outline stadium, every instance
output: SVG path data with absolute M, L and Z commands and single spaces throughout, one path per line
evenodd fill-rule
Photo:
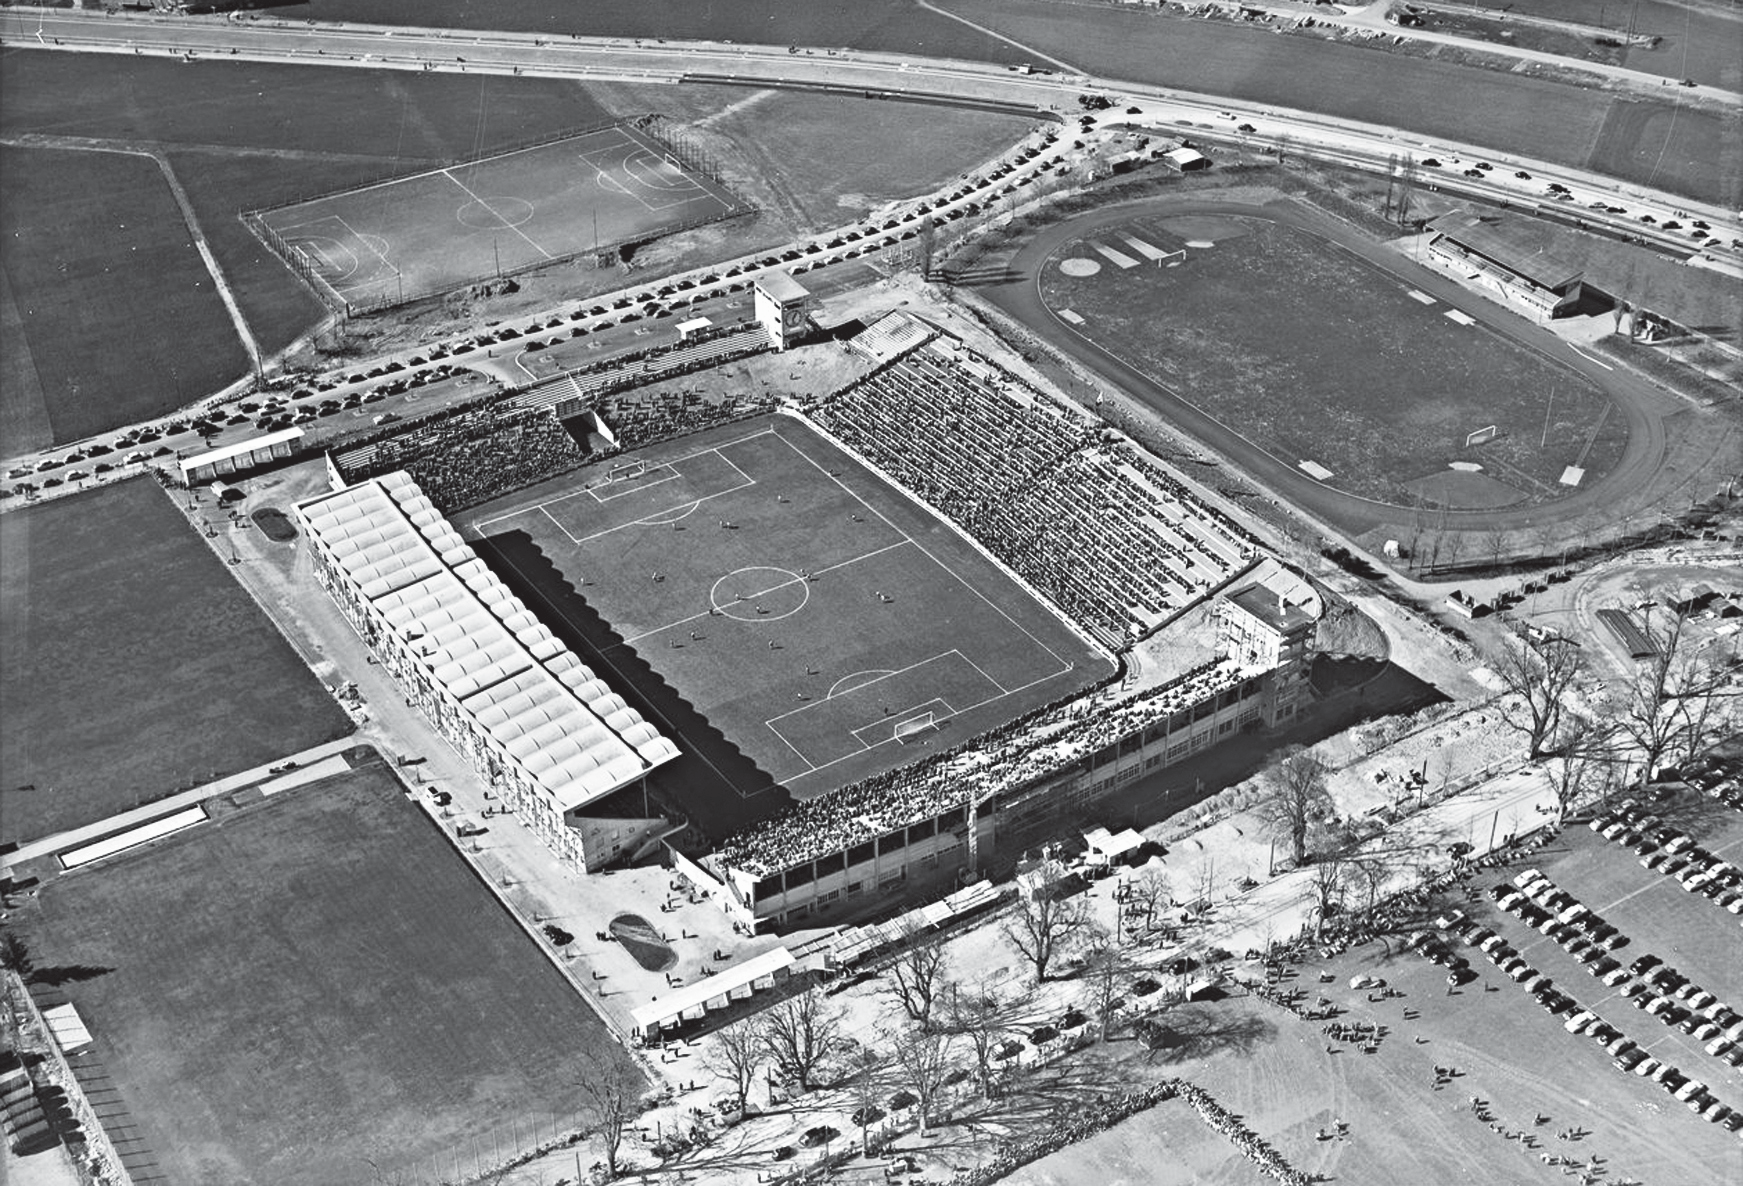
M 487 782 L 564 860 L 590 872 L 659 855 L 745 929 L 781 929 L 846 920 L 1010 866 L 1103 795 L 1243 732 L 1289 724 L 1304 707 L 1320 595 L 1158 459 L 1087 411 L 1057 399 L 935 325 L 899 310 L 869 325 L 847 345 L 859 362 L 853 379 L 828 394 L 673 410 L 666 420 L 619 433 L 621 404 L 604 397 L 525 407 L 459 428 L 473 475 L 500 454 L 511 494 L 493 497 L 420 464 L 382 472 L 407 453 L 390 449 L 329 467 L 334 491 L 297 504 L 322 582 L 402 688 Z M 782 275 L 759 283 L 791 309 L 797 284 Z M 767 324 L 766 349 L 789 342 L 792 319 Z

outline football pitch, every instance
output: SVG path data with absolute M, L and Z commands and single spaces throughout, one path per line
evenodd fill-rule
M 645 239 L 729 216 L 743 207 L 728 189 L 677 164 L 662 144 L 630 126 L 616 125 L 580 136 L 264 211 L 255 216 L 276 239 L 279 250 L 300 259 L 321 285 L 354 308 L 377 307 Z
M 479 1167 L 593 1120 L 578 1082 L 592 1057 L 628 1059 L 604 1025 L 461 858 L 435 822 L 410 802 L 379 757 L 351 773 L 274 796 L 122 857 L 50 881 L 18 920 L 40 969 L 33 990 L 44 1007 L 70 999 L 97 1039 L 72 1061 L 137 1181 L 216 1186 L 363 1183 L 424 1184 L 478 1179 Z
M 86 824 L 226 774 L 272 761 L 351 732 L 350 719 L 215 553 L 170 495 L 142 476 L 0 516 L 0 768 L 0 841 L 29 840 Z
M 631 454 L 473 511 L 464 524 L 476 535 L 525 534 L 617 636 L 600 657 L 609 669 L 621 651 L 632 650 L 770 778 L 803 799 L 912 759 L 925 746 L 950 746 L 1111 674 L 1112 662 L 965 539 L 795 418 L 775 415 Z

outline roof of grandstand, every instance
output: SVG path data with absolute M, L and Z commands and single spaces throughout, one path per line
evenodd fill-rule
M 923 321 L 902 310 L 891 310 L 875 321 L 851 340 L 849 345 L 876 364 L 882 365 L 923 344 L 932 337 L 935 331 Z
M 1019 788 L 1144 727 L 1239 684 L 1253 674 L 1233 659 L 1213 659 L 1160 686 L 1135 693 L 1113 684 L 1079 698 L 1045 708 L 919 764 L 875 775 L 827 796 L 795 804 L 769 820 L 733 836 L 721 844 L 707 862 L 761 877 L 841 850 L 1000 792 Z
M 1541 287 L 1555 291 L 1583 277 L 1583 268 L 1557 255 L 1559 228 L 1535 225 L 1532 220 L 1508 219 L 1470 215 L 1438 219 L 1434 228 L 1467 250 L 1483 256 Z
M 600 681 L 483 564 L 406 473 L 396 471 L 299 504 L 295 509 L 307 532 L 358 597 L 418 656 L 431 682 L 456 704 L 503 760 L 520 768 L 565 812 L 606 796 L 678 754 L 677 748 Z

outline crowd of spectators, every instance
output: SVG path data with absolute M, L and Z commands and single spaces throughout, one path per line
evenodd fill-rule
M 1235 692 L 1245 682 L 1238 666 L 1225 659 L 1212 660 L 1136 696 L 1127 696 L 1113 683 L 1093 692 L 1065 697 L 911 765 L 874 774 L 829 795 L 793 804 L 772 818 L 724 840 L 710 860 L 759 877 L 840 851 L 1004 791 L 1023 787 L 1163 722 L 1183 729 L 1190 726 L 1196 707 Z
M 636 390 L 622 395 L 608 397 L 600 402 L 598 411 L 617 439 L 612 452 L 635 449 L 773 410 L 777 403 L 772 396 L 755 394 L 711 397 L 697 390 L 659 391 Z
M 1225 1136 L 1264 1173 L 1287 1186 L 1309 1186 L 1316 1177 L 1291 1167 L 1281 1154 L 1243 1124 L 1238 1116 L 1222 1106 L 1209 1092 L 1183 1079 L 1170 1077 L 1143 1089 L 1098 1101 L 1086 1107 L 1071 1110 L 1043 1135 L 1020 1142 L 1001 1142 L 993 1157 L 982 1165 L 959 1171 L 947 1180 L 949 1186 L 990 1186 L 1021 1168 L 1073 1144 L 1088 1139 L 1118 1123 L 1169 1100 L 1180 1098 L 1191 1104 L 1205 1122 Z
M 587 458 L 549 409 L 511 409 L 484 407 L 468 411 L 377 444 L 369 470 L 372 475 L 404 469 L 439 509 L 450 514 L 579 467 Z
M 1246 564 L 1254 553 L 1254 540 L 1225 517 L 1198 502 L 1183 486 L 1097 420 L 1051 401 L 1009 373 L 947 339 L 938 339 L 821 402 L 811 411 L 817 422 L 960 526 L 1104 643 L 1116 648 L 1155 628 Z

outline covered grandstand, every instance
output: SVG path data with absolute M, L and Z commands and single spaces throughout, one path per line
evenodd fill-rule
M 592 871 L 630 853 L 669 823 L 650 814 L 603 807 L 604 802 L 679 754 L 677 748 L 603 683 L 516 598 L 471 550 L 407 474 L 396 471 L 302 502 L 294 510 L 311 542 L 318 578 L 402 689 L 516 812 L 560 854 Z

